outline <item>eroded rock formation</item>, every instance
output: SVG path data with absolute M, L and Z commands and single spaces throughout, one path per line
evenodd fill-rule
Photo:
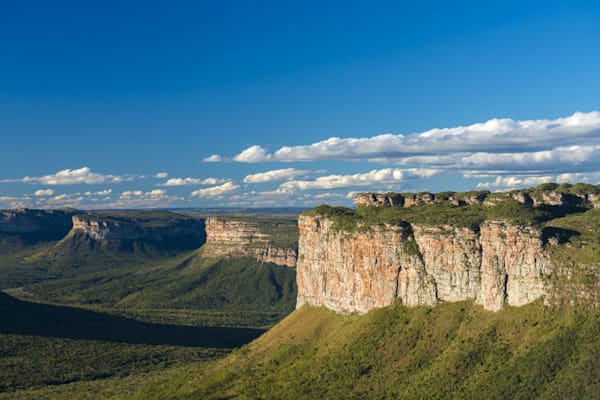
M 203 221 L 168 212 L 164 212 L 157 216 L 146 216 L 142 214 L 138 216 L 120 216 L 97 214 L 83 214 L 73 215 L 71 232 L 63 241 L 63 245 L 74 238 L 85 238 L 94 242 L 103 243 L 130 243 L 135 242 L 144 243 L 169 249 L 194 249 L 203 244 L 205 240 L 204 225 Z
M 448 226 L 390 225 L 374 225 L 349 232 L 338 229 L 332 220 L 317 216 L 301 215 L 299 219 L 299 258 L 297 268 L 298 296 L 297 308 L 306 303 L 329 308 L 342 313 L 363 313 L 373 308 L 390 305 L 399 297 L 406 306 L 434 305 L 439 301 L 458 301 L 471 299 L 489 310 L 499 310 L 506 304 L 518 306 L 526 304 L 539 298 L 545 293 L 544 278 L 549 261 L 539 229 L 531 226 L 515 226 L 503 221 L 487 221 L 477 229 Z
M 291 267 L 296 267 L 297 251 L 296 246 L 282 246 L 275 243 L 276 238 L 274 234 L 267 232 L 265 225 L 256 220 L 241 220 L 219 217 L 207 217 L 206 222 L 206 233 L 207 241 L 203 248 L 203 254 L 208 257 L 252 257 L 264 262 L 270 262 Z M 284 225 L 280 230 L 286 231 L 295 236 L 298 232 L 294 221 L 280 222 Z
M 482 204 L 486 206 L 494 206 L 508 200 L 513 199 L 523 205 L 536 207 L 545 206 L 592 206 L 600 209 L 600 195 L 596 192 L 600 191 L 600 185 L 590 186 L 586 190 L 593 190 L 597 193 L 577 192 L 565 192 L 558 190 L 542 190 L 536 191 L 532 189 L 516 190 L 505 192 L 491 193 L 487 191 L 470 192 L 462 193 L 447 192 L 436 194 L 425 192 L 415 193 L 357 193 L 353 201 L 356 207 L 365 206 L 386 207 L 397 206 L 408 207 L 436 202 L 448 202 L 454 205 L 471 205 Z

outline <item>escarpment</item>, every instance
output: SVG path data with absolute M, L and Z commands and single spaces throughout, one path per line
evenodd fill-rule
M 364 313 L 374 308 L 390 305 L 399 298 L 405 306 L 431 306 L 441 301 L 452 302 L 471 300 L 488 310 L 497 311 L 506 306 L 521 306 L 542 298 L 548 304 L 564 304 L 583 303 L 596 308 L 600 303 L 600 212 L 597 202 L 600 187 L 582 184 L 557 186 L 553 184 L 521 191 L 487 194 L 481 192 L 404 195 L 400 198 L 392 194 L 358 194 L 356 203 L 360 205 L 357 210 L 336 207 L 320 206 L 299 217 L 299 256 L 297 268 L 298 295 L 297 308 L 306 303 L 329 308 L 342 313 Z
M 241 257 L 251 257 L 263 262 L 268 262 L 291 267 L 295 267 L 297 258 L 297 226 L 294 220 L 282 220 L 278 221 L 267 219 L 254 218 L 250 219 L 226 217 L 207 217 L 206 222 L 206 243 L 203 248 L 203 255 L 207 257 L 224 257 L 228 258 Z
M 363 313 L 373 308 L 390 305 L 399 297 L 406 306 L 432 306 L 439 301 L 453 302 L 471 299 L 489 310 L 499 310 L 506 304 L 520 306 L 540 298 L 544 293 L 544 278 L 549 261 L 543 247 L 542 232 L 535 227 L 511 225 L 503 221 L 486 221 L 478 229 L 444 226 L 400 225 L 377 225 L 351 232 L 336 229 L 334 221 L 316 216 L 301 215 L 299 219 L 299 257 L 297 274 L 298 286 L 298 308 L 305 303 L 329 308 L 342 313 Z
M 549 183 L 530 189 L 514 190 L 506 192 L 491 193 L 485 190 L 460 193 L 454 192 L 431 193 L 427 192 L 413 193 L 358 193 L 354 199 L 354 204 L 358 207 L 362 206 L 391 207 L 396 206 L 409 207 L 426 204 L 446 202 L 453 205 L 478 205 L 493 206 L 512 199 L 523 205 L 536 207 L 549 206 L 588 206 L 600 208 L 600 185 L 592 185 L 580 183 L 575 185 L 565 184 L 560 185 Z
M 79 247 L 84 243 L 92 247 L 99 245 L 117 245 L 121 248 L 147 246 L 172 250 L 195 249 L 205 242 L 204 221 L 164 211 L 148 212 L 110 213 L 91 213 L 72 215 L 72 228 L 68 235 L 61 241 L 60 246 Z

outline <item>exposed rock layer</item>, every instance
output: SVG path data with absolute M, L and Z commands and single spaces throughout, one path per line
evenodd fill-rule
M 207 241 L 203 248 L 203 255 L 210 257 L 252 257 L 264 262 L 270 262 L 295 268 L 297 257 L 297 249 L 293 247 L 286 247 L 278 246 L 274 241 L 274 235 L 266 232 L 258 221 L 232 219 L 219 217 L 207 217 L 206 222 L 206 233 Z M 280 224 L 287 225 L 282 227 L 295 233 L 297 229 L 294 221 L 280 222 Z
M 502 221 L 487 221 L 477 229 L 443 226 L 377 225 L 351 232 L 345 232 L 336 228 L 333 221 L 317 216 L 301 215 L 299 219 L 299 258 L 297 267 L 298 297 L 297 308 L 306 303 L 329 308 L 342 313 L 363 313 L 373 308 L 390 305 L 399 297 L 406 306 L 433 305 L 439 301 L 458 301 L 471 299 L 489 310 L 499 310 L 506 304 L 518 306 L 526 304 L 539 298 L 545 293 L 544 276 L 549 266 L 549 257 L 543 248 L 542 231 L 531 226 L 515 226 Z
M 482 204 L 486 206 L 494 206 L 502 202 L 513 199 L 524 205 L 537 207 L 544 206 L 575 206 L 579 205 L 600 208 L 600 195 L 592 193 L 564 193 L 559 191 L 551 190 L 544 192 L 535 192 L 514 190 L 509 192 L 491 193 L 487 191 L 461 193 L 447 192 L 435 194 L 427 192 L 415 193 L 359 193 L 355 195 L 354 203 L 357 207 L 362 206 L 388 207 L 395 206 L 407 207 L 438 202 L 448 202 L 454 205 L 465 205 Z

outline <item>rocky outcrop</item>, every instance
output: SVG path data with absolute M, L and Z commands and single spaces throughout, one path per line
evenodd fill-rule
M 122 214 L 80 214 L 72 216 L 72 228 L 70 232 L 60 245 L 65 245 L 73 242 L 80 243 L 82 238 L 89 241 L 99 243 L 119 244 L 119 245 L 135 243 L 161 247 L 171 250 L 194 249 L 203 244 L 205 240 L 204 227 L 204 221 L 168 212 L 153 212 L 147 215 L 142 211 L 130 213 L 132 215 Z
M 268 262 L 291 267 L 296 267 L 297 249 L 292 243 L 296 244 L 297 230 L 295 220 L 279 221 L 252 219 L 236 219 L 221 217 L 207 217 L 206 222 L 206 243 L 203 248 L 203 255 L 209 257 L 252 257 L 263 262 Z M 278 245 L 275 241 L 281 239 L 280 235 L 293 235 L 293 241 L 287 245 Z M 273 230 L 277 232 L 268 233 Z
M 88 216 L 72 216 L 72 228 L 74 232 L 83 234 L 94 240 L 99 241 L 111 239 L 120 240 L 124 239 L 135 240 L 149 235 L 154 236 L 152 232 L 147 232 L 138 225 L 133 223 L 127 223 L 123 221 L 93 219 Z
M 399 297 L 405 306 L 435 305 L 439 300 L 452 302 L 471 299 L 489 310 L 499 310 L 506 304 L 520 306 L 540 298 L 545 293 L 544 276 L 550 260 L 544 250 L 541 230 L 530 226 L 516 226 L 503 221 L 487 221 L 477 229 L 448 226 L 392 225 L 375 225 L 348 232 L 338 229 L 332 220 L 318 216 L 301 215 L 299 219 L 299 258 L 297 268 L 298 298 L 297 308 L 306 303 L 329 308 L 342 313 L 363 313 L 373 308 L 390 305 Z
M 383 193 L 360 193 L 355 196 L 354 200 L 354 204 L 358 207 L 359 206 L 375 206 L 379 207 L 396 206 L 404 206 L 404 198 L 401 194 L 395 193 L 381 194 Z
M 536 207 L 545 206 L 567 206 L 600 207 L 600 185 L 580 185 L 579 189 L 572 185 L 566 185 L 562 191 L 557 184 L 544 184 L 549 185 L 550 189 L 542 185 L 536 188 L 493 193 L 486 191 L 457 193 L 453 192 L 445 192 L 436 194 L 425 192 L 415 193 L 359 193 L 355 195 L 354 202 L 356 207 L 364 206 L 387 207 L 396 206 L 409 207 L 436 202 L 448 202 L 453 205 L 476 205 L 495 206 L 501 203 L 512 199 L 523 205 Z M 577 189 L 572 190 L 573 186 Z

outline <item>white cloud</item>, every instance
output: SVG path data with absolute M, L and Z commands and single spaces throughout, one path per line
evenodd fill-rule
M 223 159 L 220 155 L 216 154 L 213 154 L 203 159 L 202 161 L 206 163 L 216 162 L 220 162 L 224 160 Z
M 139 197 L 144 195 L 144 192 L 140 190 L 129 190 L 121 193 L 120 198 L 126 198 Z
M 167 177 L 168 175 L 168 173 L 166 172 L 159 172 L 154 175 L 155 178 L 163 179 Z
M 375 186 L 388 183 L 400 182 L 410 178 L 428 178 L 438 173 L 438 170 L 418 169 L 399 169 L 385 168 L 387 169 L 374 170 L 364 173 L 360 173 L 349 175 L 331 175 L 318 177 L 314 180 L 298 180 L 286 182 L 280 185 L 279 191 L 289 192 L 319 189 L 335 189 L 351 187 Z
M 504 190 L 536 186 L 543 183 L 553 182 L 558 183 L 570 183 L 585 182 L 596 183 L 600 182 L 600 172 L 595 172 L 591 173 L 564 173 L 552 175 L 522 176 L 497 176 L 494 181 L 484 182 L 480 182 L 477 184 L 477 188 L 482 189 L 500 189 Z
M 119 200 L 143 200 L 150 201 L 161 200 L 165 200 L 169 198 L 166 191 L 162 189 L 156 189 L 149 191 L 145 192 L 141 190 L 132 190 L 124 191 L 119 195 Z
M 34 194 L 36 196 L 50 196 L 54 194 L 54 191 L 51 189 L 39 189 L 41 190 L 36 190 Z
M 84 167 L 77 169 L 67 169 L 59 171 L 54 174 L 36 177 L 32 177 L 26 176 L 25 178 L 18 180 L 12 180 L 13 182 L 20 181 L 27 183 L 38 183 L 48 185 L 90 184 L 100 184 L 108 182 L 119 183 L 131 179 L 127 179 L 121 176 L 111 175 L 106 175 L 92 172 L 89 167 Z
M 126 208 L 149 208 L 166 207 L 173 203 L 173 202 L 182 200 L 181 197 L 170 195 L 164 189 L 155 189 L 150 191 L 134 190 L 128 190 L 121 192 L 115 200 L 111 201 L 111 197 L 106 197 L 102 199 L 92 198 L 93 204 L 83 204 L 78 207 L 80 208 L 92 208 L 96 209 L 101 208 L 105 209 Z M 98 201 L 109 201 L 104 203 L 98 203 Z M 96 194 L 100 194 L 101 191 Z
M 106 190 L 95 191 L 97 192 L 88 191 L 84 192 L 84 195 L 89 196 L 96 195 L 100 196 L 104 196 L 108 195 L 112 193 L 112 189 L 104 189 Z
M 248 175 L 242 180 L 246 183 L 262 183 L 278 181 L 287 180 L 292 179 L 298 176 L 305 175 L 308 171 L 303 171 L 292 168 L 282 169 L 272 170 L 254 174 Z
M 84 199 L 79 193 L 75 193 L 71 194 L 61 194 L 53 197 L 47 200 L 46 203 L 55 207 L 60 207 L 58 206 L 67 207 L 65 206 L 75 207 L 79 205 Z
M 191 196 L 205 198 L 216 198 L 221 196 L 227 193 L 234 191 L 240 187 L 234 184 L 230 181 L 229 181 L 221 185 L 202 189 L 195 190 L 191 194 Z
M 317 200 L 336 199 L 343 198 L 346 196 L 342 194 L 325 192 L 326 193 L 322 193 L 314 195 L 313 198 Z
M 246 149 L 239 154 L 234 156 L 233 160 L 239 162 L 254 163 L 267 161 L 272 158 L 265 149 L 258 145 L 254 145 Z
M 575 165 L 596 164 L 600 158 L 600 145 L 586 146 L 575 145 L 577 146 L 558 147 L 548 150 L 533 152 L 511 153 L 474 153 L 461 159 L 457 167 L 465 169 L 475 168 L 480 169 L 484 168 L 488 169 L 525 170 L 536 170 L 542 168 L 554 168 L 566 165 Z
M 401 159 L 405 157 L 441 156 L 458 152 L 467 153 L 506 153 L 535 152 L 555 148 L 589 144 L 590 139 L 598 142 L 600 135 L 600 111 L 585 113 L 577 112 L 570 116 L 551 120 L 530 120 L 518 121 L 510 119 L 493 119 L 486 122 L 450 128 L 438 128 L 410 135 L 392 134 L 379 135 L 368 138 L 342 138 L 334 137 L 308 145 L 282 147 L 271 155 L 263 148 L 256 145 L 248 148 L 233 158 L 237 162 L 287 161 L 307 161 L 341 159 Z
M 224 180 L 211 177 L 205 179 L 201 179 L 188 177 L 186 178 L 170 178 L 165 182 L 157 184 L 159 186 L 174 186 L 195 185 L 214 185 L 221 182 Z

